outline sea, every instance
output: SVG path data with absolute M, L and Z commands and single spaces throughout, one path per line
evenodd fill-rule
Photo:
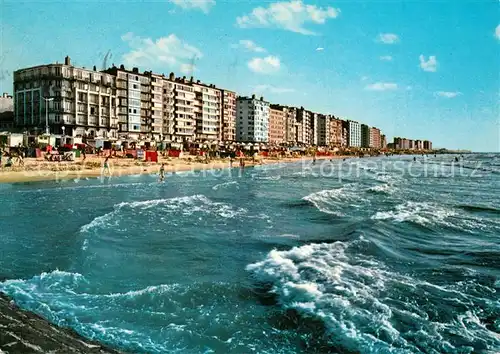
M 72 328 L 80 334 L 129 353 L 500 353 L 500 154 L 468 154 L 336 159 L 260 165 L 253 167 L 167 174 L 163 183 L 155 173 L 107 178 L 88 178 L 0 185 L 0 290 L 13 298 L 19 306 L 41 315 L 56 325 Z

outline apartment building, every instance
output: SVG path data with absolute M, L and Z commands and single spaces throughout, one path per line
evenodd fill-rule
M 329 115 L 318 114 L 316 118 L 316 145 L 321 146 L 329 146 L 330 144 L 330 126 L 331 116 Z
M 375 127 L 371 127 L 370 130 L 369 147 L 371 148 L 378 149 L 382 149 L 381 133 L 380 129 L 379 129 Z
M 269 136 L 268 140 L 270 144 L 274 144 L 278 145 L 285 142 L 286 134 L 286 128 L 287 108 L 283 106 L 275 105 L 271 104 L 269 114 Z
M 236 140 L 242 142 L 267 142 L 269 134 L 269 123 L 270 105 L 262 96 L 259 100 L 254 95 L 251 97 L 238 97 L 237 102 Z
M 365 124 L 361 124 L 361 147 L 365 148 L 369 148 L 370 146 L 370 128 L 369 126 Z
M 236 141 L 236 102 L 237 96 L 235 92 L 227 90 L 222 90 L 223 104 L 222 110 L 221 133 L 221 140 L 231 142 Z
M 94 70 L 72 67 L 70 58 L 66 57 L 63 63 L 48 64 L 18 70 L 14 72 L 14 119 L 16 126 L 20 127 L 34 133 L 48 132 L 70 136 L 116 138 L 118 130 L 117 101 L 116 94 L 116 78 L 112 75 Z
M 301 107 L 301 108 L 297 109 L 297 114 L 296 119 L 298 124 L 297 135 L 297 142 L 304 144 L 309 145 L 313 144 L 314 140 L 313 135 L 314 137 L 314 118 L 313 113 Z
M 345 140 L 346 146 L 351 147 L 361 147 L 361 126 L 358 122 L 350 120 L 346 120 L 348 121 L 343 121 L 343 129 L 345 129 Z
M 296 144 L 297 142 L 297 109 L 294 107 L 285 107 L 286 116 L 285 121 L 285 142 L 289 143 L 290 144 Z
M 415 143 L 415 149 L 418 150 L 422 150 L 423 148 L 423 141 L 421 140 L 416 140 Z
M 329 122 L 329 146 L 339 148 L 343 146 L 343 136 L 342 121 L 332 116 Z
M 119 138 L 126 139 L 140 140 L 145 139 L 160 138 L 161 128 L 156 129 L 156 134 L 153 134 L 152 123 L 152 115 L 151 108 L 153 104 L 151 96 L 151 72 L 139 73 L 139 69 L 134 67 L 132 70 L 127 70 L 122 64 L 119 68 L 114 66 L 104 71 L 104 72 L 113 76 L 116 78 L 116 94 L 118 111 L 119 129 Z M 155 95 L 155 105 L 157 100 L 157 95 Z M 158 113 L 154 113 L 156 118 Z
M 423 143 L 423 149 L 426 150 L 432 150 L 432 142 L 427 140 L 424 140 Z
M 223 98 L 221 89 L 216 88 L 214 84 L 207 85 L 200 82 L 199 80 L 194 84 L 191 76 L 191 83 L 195 93 L 195 110 L 194 108 L 196 122 L 195 139 L 200 142 L 205 141 L 212 143 L 220 140 L 220 127 L 222 120 L 222 102 Z

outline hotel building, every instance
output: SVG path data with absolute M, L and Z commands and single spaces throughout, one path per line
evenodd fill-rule
M 317 127 L 316 134 L 317 139 L 316 137 L 317 142 L 316 145 L 321 146 L 330 146 L 330 122 L 332 118 L 330 115 L 317 114 L 316 123 Z
M 116 138 L 118 131 L 118 118 L 117 111 L 118 107 L 116 77 L 109 74 L 87 69 L 72 67 L 70 58 L 66 57 L 63 63 L 47 64 L 18 70 L 14 72 L 14 121 L 17 126 L 32 132 L 43 133 L 48 128 L 50 133 L 63 134 L 74 137 L 81 136 L 111 138 Z
M 237 102 L 236 140 L 242 142 L 267 142 L 269 133 L 269 116 L 270 106 L 269 102 L 264 101 L 263 97 L 257 99 L 254 94 L 252 97 L 238 97 Z

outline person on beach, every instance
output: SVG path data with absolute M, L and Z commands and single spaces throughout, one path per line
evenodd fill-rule
M 104 164 L 103 162 L 103 167 L 102 174 L 103 176 L 106 171 L 109 176 L 111 175 L 109 165 L 109 161 L 108 161 L 110 156 L 108 155 L 105 159 Z
M 163 163 L 160 168 L 159 174 L 160 178 L 160 182 L 163 182 L 165 177 L 165 164 Z

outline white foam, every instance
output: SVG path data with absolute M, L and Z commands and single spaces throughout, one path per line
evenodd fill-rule
M 458 349 L 448 342 L 446 335 L 452 331 L 457 335 L 472 341 L 475 336 L 491 343 L 496 340 L 496 334 L 481 325 L 475 313 L 466 313 L 467 322 L 456 313 L 453 320 L 441 327 L 430 320 L 427 312 L 421 309 L 415 300 L 435 299 L 433 303 L 429 300 L 428 306 L 437 306 L 430 311 L 440 311 L 441 302 L 445 302 L 444 306 L 453 306 L 455 299 L 460 298 L 461 303 L 470 305 L 472 301 L 486 302 L 493 306 L 493 302 L 487 299 L 478 299 L 452 288 L 433 284 L 391 271 L 374 259 L 360 255 L 356 247 L 352 252 L 349 248 L 368 241 L 362 239 L 350 242 L 338 242 L 331 244 L 311 244 L 293 248 L 287 251 L 272 250 L 263 261 L 248 265 L 246 269 L 251 272 L 257 281 L 271 285 L 271 292 L 277 295 L 278 302 L 282 307 L 295 310 L 302 314 L 323 320 L 333 342 L 352 352 L 375 353 L 382 352 L 409 353 L 418 352 L 423 347 L 435 352 L 453 352 Z M 414 326 L 399 322 L 402 316 L 405 322 L 412 322 Z
M 340 211 L 346 209 L 346 207 L 351 207 L 358 208 L 368 201 L 361 196 L 356 184 L 347 184 L 342 187 L 328 190 L 324 190 L 310 194 L 302 199 L 308 201 L 311 203 L 319 210 L 325 213 L 331 214 L 339 216 L 344 216 L 344 213 Z
M 375 220 L 392 220 L 398 222 L 414 222 L 422 225 L 443 224 L 452 225 L 446 222 L 446 219 L 458 215 L 455 211 L 446 208 L 436 204 L 425 202 L 417 202 L 409 201 L 402 204 L 397 205 L 394 210 L 379 212 L 370 217 Z
M 224 183 L 218 184 L 212 187 L 213 190 L 218 190 L 220 188 L 224 188 L 228 187 L 232 185 L 236 185 L 239 183 L 236 181 L 229 181 Z

